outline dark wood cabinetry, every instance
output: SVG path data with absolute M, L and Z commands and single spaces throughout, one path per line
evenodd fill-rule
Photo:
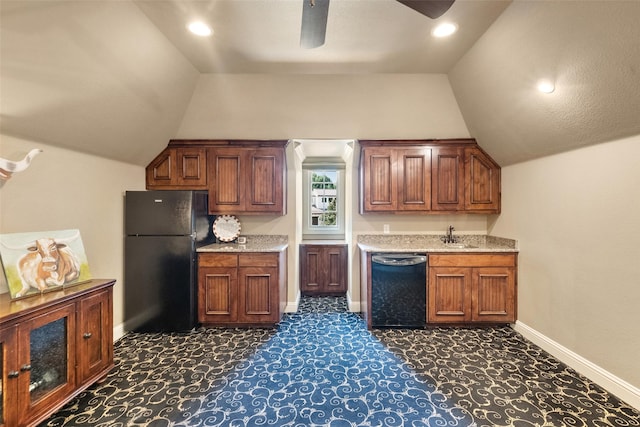
M 273 214 L 283 215 L 286 209 L 285 196 L 285 155 L 284 148 L 260 147 L 226 147 L 222 148 L 210 148 L 208 169 L 210 178 L 209 195 L 209 212 L 214 213 Z
M 433 182 L 433 187 L 432 209 L 435 211 L 459 211 L 464 209 L 464 152 L 463 148 L 453 147 L 434 147 L 433 152 L 432 176 Z
M 207 188 L 206 157 L 206 149 L 198 147 L 177 147 L 175 148 L 167 148 L 154 159 L 146 168 L 146 187 L 150 190 L 166 190 L 179 189 L 202 190 Z
M 513 323 L 516 319 L 517 298 L 516 285 L 517 254 L 475 254 L 471 255 L 457 254 L 438 254 L 429 256 L 428 297 L 428 322 L 435 323 Z
M 472 211 L 494 213 L 500 213 L 501 207 L 501 196 L 500 192 L 501 178 L 501 168 L 488 156 L 477 147 L 465 148 L 465 210 Z
M 77 336 L 78 346 L 78 352 L 83 356 L 77 361 L 78 371 L 78 384 L 91 383 L 113 364 L 113 342 L 112 297 L 110 289 L 87 296 L 79 301 L 78 322 L 79 328 Z
M 0 338 L 2 370 L 1 388 L 2 392 L 2 403 L 0 415 L 0 426 L 32 426 L 49 416 L 80 392 L 107 374 L 113 366 L 112 313 L 112 292 L 113 280 L 95 280 L 88 283 L 15 302 L 10 301 L 7 295 L 0 297 Z
M 431 205 L 431 150 L 427 148 L 405 148 L 373 147 L 363 151 L 362 158 L 362 179 L 364 183 L 362 187 L 362 210 L 371 212 L 408 211 L 420 211 L 429 210 Z
M 416 213 L 420 214 L 454 212 L 487 213 L 500 213 L 500 167 L 478 147 L 474 140 L 407 140 L 381 141 L 365 140 L 361 141 L 360 188 L 360 213 Z
M 209 209 L 211 214 L 282 215 L 286 214 L 286 140 L 172 140 L 167 148 L 160 153 L 146 168 L 146 188 L 150 190 L 209 190 Z
M 321 245 L 323 244 L 300 244 L 300 285 L 302 294 L 313 295 L 344 295 L 347 289 L 347 276 L 348 258 L 347 245 L 339 244 Z
M 514 323 L 517 318 L 517 253 L 429 253 L 428 257 L 427 296 L 427 324 L 489 324 Z M 361 311 L 369 329 L 372 327 L 372 302 L 371 291 L 372 285 L 371 252 L 360 249 L 361 299 Z
M 207 325 L 262 326 L 272 326 L 280 321 L 286 302 L 286 251 L 275 253 L 200 253 L 198 259 L 198 318 L 201 323 Z

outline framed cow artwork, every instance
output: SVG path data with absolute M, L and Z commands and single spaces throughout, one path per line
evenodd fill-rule
M 5 282 L 12 299 L 22 298 L 82 283 L 91 279 L 91 274 L 79 230 L 75 229 L 53 231 L 0 234 L 0 256 Z

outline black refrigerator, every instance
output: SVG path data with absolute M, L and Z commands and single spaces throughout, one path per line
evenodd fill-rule
M 208 214 L 207 193 L 196 191 L 125 191 L 124 309 L 125 329 L 141 332 L 178 332 L 192 330 L 197 324 L 197 248 L 216 242 L 211 227 L 215 217 Z

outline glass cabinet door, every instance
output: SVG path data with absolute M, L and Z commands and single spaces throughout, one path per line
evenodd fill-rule
M 23 409 L 22 413 L 29 413 L 35 417 L 39 414 L 38 408 L 47 409 L 54 401 L 67 394 L 75 387 L 75 362 L 74 358 L 75 350 L 75 304 L 71 304 L 33 319 L 20 325 L 20 359 L 19 363 L 20 377 L 19 405 Z
M 63 317 L 36 328 L 30 331 L 30 363 L 31 367 L 29 389 L 31 402 L 37 401 L 50 392 L 61 385 L 67 382 L 67 318 Z

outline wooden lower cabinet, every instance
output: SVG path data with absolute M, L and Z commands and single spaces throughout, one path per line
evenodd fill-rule
M 113 280 L 95 280 L 85 284 L 13 302 L 5 295 L 0 298 L 0 357 L 2 362 L 0 425 L 6 427 L 35 425 L 47 418 L 80 392 L 105 376 L 113 366 L 113 343 L 112 292 Z
M 514 323 L 517 317 L 517 284 L 516 280 L 517 262 L 517 254 L 434 254 L 429 257 L 428 298 L 428 322 L 433 323 Z
M 346 293 L 347 289 L 347 280 L 348 258 L 347 245 L 343 244 L 315 245 L 317 244 L 301 244 L 300 247 L 300 285 L 302 294 L 309 295 L 342 295 Z
M 200 253 L 198 259 L 198 319 L 201 324 L 213 326 L 272 326 L 280 321 L 286 302 L 286 250 L 278 253 Z

